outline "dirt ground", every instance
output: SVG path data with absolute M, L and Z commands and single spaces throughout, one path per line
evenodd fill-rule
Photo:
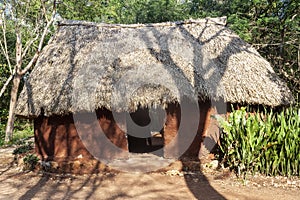
M 182 172 L 175 170 L 170 170 L 165 172 L 149 173 L 120 173 L 104 172 L 99 174 L 87 175 L 55 174 L 36 172 L 23 172 L 13 161 L 12 148 L 0 149 L 0 199 L 112 199 L 173 199 L 274 199 L 280 199 L 291 200 L 300 199 L 300 182 L 299 178 L 289 179 L 282 177 L 266 177 L 258 175 L 250 178 L 246 183 L 236 178 L 235 175 L 226 170 L 213 170 L 209 168 L 204 168 L 203 172 Z

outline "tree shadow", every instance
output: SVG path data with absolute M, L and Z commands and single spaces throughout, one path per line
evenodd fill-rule
M 199 167 L 200 164 L 201 166 L 201 162 L 199 159 L 194 162 L 199 163 L 198 167 L 195 167 L 193 171 L 188 171 L 193 173 L 184 173 L 184 178 L 187 186 L 194 196 L 195 198 L 200 199 L 216 199 L 220 200 L 223 199 L 227 199 L 222 195 L 210 185 L 210 183 L 206 176 L 204 175 Z M 183 170 L 184 169 L 190 169 L 191 166 L 184 161 L 182 161 Z
M 209 28 L 209 24 L 207 20 L 204 26 L 197 37 L 194 35 L 181 24 L 171 28 L 168 33 L 163 33 L 154 26 L 147 27 L 140 31 L 141 39 L 145 44 L 150 55 L 157 59 L 157 61 L 163 65 L 166 70 L 173 74 L 173 70 L 177 71 L 181 79 L 195 83 L 195 85 L 190 84 L 193 88 L 200 81 L 206 84 L 202 92 L 208 94 L 210 100 L 217 98 L 221 99 L 225 96 L 218 96 L 217 86 L 219 85 L 223 76 L 227 69 L 229 57 L 244 51 L 248 51 L 247 48 L 232 48 L 236 42 L 241 40 L 237 37 L 230 38 L 231 40 L 217 57 L 206 62 L 203 68 L 205 55 L 202 55 L 202 49 L 204 45 L 210 42 L 215 38 L 219 37 L 227 28 L 220 28 L 214 35 L 207 39 L 203 36 Z M 193 74 L 193 80 L 189 80 L 184 71 L 178 65 L 172 56 L 168 41 L 168 36 L 175 30 L 180 32 L 185 39 L 186 42 L 189 43 L 193 52 L 192 58 Z M 225 199 L 222 195 L 211 186 L 206 176 L 202 173 L 200 168 L 196 168 L 193 174 L 185 173 L 184 178 L 187 186 L 196 199 Z M 91 175 L 89 175 L 78 188 L 74 190 L 69 186 L 65 192 L 63 199 L 70 198 L 72 197 L 82 189 L 91 183 L 92 187 L 86 198 L 90 198 L 95 192 L 96 188 L 101 187 L 102 181 L 98 179 Z M 40 179 L 38 183 L 25 193 L 20 199 L 29 199 L 34 197 L 38 192 L 40 190 L 46 186 L 50 176 L 45 176 Z M 74 68 L 74 51 L 71 55 L 70 60 L 71 66 L 68 73 L 68 76 L 64 82 L 53 108 L 58 107 L 59 101 L 63 93 L 66 89 L 69 78 L 73 78 Z M 51 198 L 51 196 L 62 183 L 56 183 L 47 194 L 47 198 Z M 121 191 L 121 192 L 110 198 L 111 199 L 122 197 L 131 197 L 126 193 Z M 153 40 L 146 35 L 150 32 L 154 35 L 155 42 L 161 49 L 155 49 Z M 206 110 L 200 117 L 209 118 L 207 111 Z M 183 169 L 190 167 L 183 161 L 182 161 Z M 201 161 L 196 157 L 196 162 L 201 163 Z M 124 187 L 130 189 L 130 185 Z M 175 81 L 176 85 L 181 83 Z M 199 133 L 197 136 L 197 140 L 199 140 Z M 180 89 L 180 84 L 176 86 Z M 196 148 L 200 149 L 200 145 Z M 148 192 L 156 192 L 152 190 Z M 76 36 L 74 41 L 76 43 Z M 219 66 L 214 65 L 218 63 Z M 226 102 L 223 103 L 227 106 Z
M 72 187 L 72 182 L 77 176 L 73 175 L 42 172 L 43 173 L 38 182 L 24 193 L 19 199 L 31 199 L 37 196 L 42 194 L 44 199 L 52 199 L 54 194 L 60 191 L 59 187 L 63 186 L 67 188 L 63 192 L 64 196 L 60 199 L 73 199 L 75 195 L 86 187 L 89 187 L 89 192 L 85 193 L 84 199 L 89 199 L 93 195 L 97 188 L 99 188 L 101 184 L 104 179 L 112 179 L 115 175 L 108 176 L 102 177 L 97 175 L 98 170 L 99 166 L 99 161 L 98 164 L 94 166 L 94 168 L 88 176 L 84 176 L 81 183 L 75 188 Z M 65 180 L 70 180 L 70 184 L 65 184 Z
M 21 190 L 16 193 L 9 193 L 14 196 L 14 198 L 18 197 L 18 199 L 33 199 L 35 198 L 42 199 L 112 199 L 174 199 L 191 198 L 191 193 L 187 194 L 188 190 L 183 184 L 182 180 L 180 183 L 183 187 L 178 188 L 178 185 L 173 183 L 174 179 L 172 177 L 168 177 L 159 173 L 154 174 L 140 173 L 110 173 L 90 174 L 86 176 L 78 176 L 67 174 L 57 174 L 45 173 L 40 176 L 38 180 L 34 179 L 37 174 L 27 174 L 21 173 L 19 181 L 16 185 L 10 181 L 8 181 L 12 190 Z M 187 185 L 199 193 L 199 197 L 206 199 L 210 199 L 212 197 L 219 199 L 224 199 L 218 195 L 208 187 L 207 188 L 208 183 L 204 177 L 194 173 L 194 174 L 186 176 Z M 204 196 L 198 189 L 199 186 L 201 191 L 205 190 Z M 20 178 L 24 178 L 25 182 L 21 182 Z M 200 182 L 192 182 L 196 179 L 200 180 Z M 179 180 L 178 176 L 175 180 Z M 28 185 L 25 181 L 29 181 Z
M 37 184 L 36 184 L 32 187 L 23 195 L 18 199 L 23 200 L 31 199 L 46 185 L 49 180 L 49 176 L 44 176 L 42 177 L 41 177 Z
M 217 31 L 211 35 L 210 31 L 208 19 L 206 19 L 204 26 L 198 35 L 192 34 L 184 25 L 180 24 L 175 27 L 170 28 L 168 31 L 162 32 L 154 26 L 149 27 L 148 30 L 142 30 L 140 35 L 142 35 L 141 40 L 144 42 L 148 49 L 150 54 L 166 67 L 164 68 L 170 72 L 171 68 L 175 68 L 182 78 L 188 80 L 185 73 L 172 57 L 172 53 L 169 46 L 168 38 L 171 38 L 173 31 L 179 31 L 187 44 L 189 43 L 193 53 L 193 58 L 192 63 L 194 80 L 187 82 L 194 83 L 191 87 L 196 87 L 198 82 L 203 80 L 204 86 L 203 93 L 208 95 L 208 99 L 212 102 L 212 106 L 215 106 L 218 112 L 217 114 L 226 114 L 227 109 L 226 94 L 225 88 L 222 88 L 221 82 L 224 75 L 228 69 L 230 57 L 242 52 L 246 52 L 259 57 L 259 55 L 253 52 L 248 48 L 252 47 L 241 40 L 238 36 L 233 35 L 229 38 L 225 45 L 222 46 L 217 56 L 213 57 L 205 54 L 210 53 L 202 49 L 206 48 L 206 45 L 219 37 L 229 37 L 227 32 L 232 33 L 223 25 L 218 25 Z M 225 198 L 210 186 L 208 181 L 199 168 L 196 172 L 197 175 L 202 178 L 202 182 L 198 183 L 191 181 L 194 178 L 189 175 L 185 175 L 186 182 L 194 196 L 201 199 L 205 193 L 210 194 L 212 198 L 223 199 Z M 147 37 L 147 32 L 152 32 L 153 38 Z M 203 113 L 205 118 L 211 118 L 207 112 Z M 272 80 L 272 75 L 269 73 L 270 77 L 266 76 L 273 82 L 277 80 L 277 79 Z M 205 189 L 200 189 L 204 182 Z M 159 50 L 152 47 L 158 45 Z M 189 167 L 184 165 L 183 161 L 183 167 Z M 223 90 L 220 94 L 220 89 Z M 181 87 L 177 85 L 179 89 Z M 196 160 L 200 163 L 200 160 Z M 200 96 L 204 94 L 199 94 Z
M 224 74 L 227 69 L 229 57 L 242 51 L 248 51 L 247 47 L 243 48 L 236 48 L 234 44 L 242 39 L 236 37 L 232 37 L 228 44 L 223 49 L 221 53 L 216 58 L 205 60 L 202 50 L 205 44 L 210 42 L 221 35 L 223 32 L 229 30 L 224 25 L 215 33 L 208 38 L 205 36 L 206 32 L 210 25 L 207 19 L 199 34 L 196 36 L 190 33 L 182 24 L 178 24 L 174 27 L 170 28 L 168 32 L 166 33 L 159 30 L 154 26 L 147 27 L 147 29 L 141 30 L 140 38 L 148 48 L 150 55 L 151 55 L 158 60 L 158 62 L 162 63 L 166 70 L 170 72 L 175 68 L 181 78 L 187 80 L 194 89 L 198 83 L 203 81 L 204 85 L 202 92 L 207 94 L 210 101 L 216 100 L 217 101 L 221 101 L 225 98 L 225 94 L 218 94 L 218 87 Z M 192 67 L 193 65 L 193 74 L 194 80 L 189 80 L 185 73 L 172 58 L 172 54 L 169 46 L 168 37 L 171 36 L 173 31 L 179 31 L 185 40 L 185 42 L 190 44 L 193 54 Z M 217 192 L 214 188 L 210 186 L 209 182 L 200 169 L 195 170 L 195 175 L 185 175 L 186 184 L 197 199 L 210 198 L 225 199 L 222 195 Z M 227 109 L 227 105 L 225 101 L 224 104 L 225 108 L 221 109 L 224 115 Z M 212 117 L 208 116 L 208 112 L 204 112 L 201 117 Z M 148 32 L 152 33 L 154 39 L 148 36 Z M 194 177 L 198 177 L 199 181 L 194 182 Z M 158 45 L 159 49 L 154 49 L 154 44 Z M 188 167 L 183 161 L 183 169 Z M 200 97 L 204 94 L 199 94 L 199 99 L 206 99 Z M 201 163 L 197 157 L 195 161 Z M 176 86 L 180 89 L 180 84 Z M 191 82 L 195 83 L 193 86 Z M 177 83 L 179 82 L 173 81 Z M 199 145 L 198 149 L 200 149 Z
M 15 161 L 12 161 L 7 164 L 9 165 L 4 167 L 6 168 L 0 170 L 0 178 L 1 176 L 2 175 L 4 174 L 13 168 L 14 166 Z M 0 181 L 1 183 L 1 179 Z M 2 166 L 1 167 L 2 169 Z

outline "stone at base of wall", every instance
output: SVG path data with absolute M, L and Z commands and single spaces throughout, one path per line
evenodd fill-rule
M 68 161 L 61 159 L 61 160 L 51 161 L 41 161 L 37 169 L 45 172 L 54 173 L 59 173 L 64 174 L 62 173 L 81 174 L 94 174 L 106 172 L 112 172 L 119 173 L 117 172 L 128 171 L 126 170 L 122 170 L 122 166 L 117 169 L 111 166 L 105 164 L 95 159 L 79 159 L 70 161 L 69 159 Z M 210 166 L 209 164 L 214 157 L 210 156 L 212 159 L 201 160 L 195 159 L 187 159 L 175 160 L 165 167 L 154 170 L 153 172 L 165 172 L 173 170 L 182 171 L 196 171 L 201 172 L 204 166 Z M 153 161 L 149 160 L 140 162 L 140 166 L 144 165 L 148 167 L 148 165 Z
M 84 174 L 94 174 L 102 172 L 110 171 L 114 171 L 115 170 L 111 169 L 106 165 L 96 160 L 76 160 L 72 161 L 59 161 L 61 162 L 55 161 L 44 161 L 40 162 L 38 169 L 39 170 L 46 172 L 55 173 L 59 173 Z

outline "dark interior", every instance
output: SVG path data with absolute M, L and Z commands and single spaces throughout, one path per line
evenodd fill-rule
M 149 109 L 145 108 L 141 108 L 127 116 L 126 120 L 127 128 L 127 132 L 128 146 L 129 152 L 136 153 L 152 153 L 159 156 L 163 156 L 163 129 L 158 130 L 154 128 L 150 118 Z M 163 127 L 163 123 L 158 126 Z M 152 116 L 152 120 L 154 118 L 157 116 Z

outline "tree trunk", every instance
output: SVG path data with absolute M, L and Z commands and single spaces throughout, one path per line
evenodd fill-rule
M 12 140 L 14 125 L 15 114 L 15 110 L 17 102 L 17 96 L 20 83 L 21 77 L 20 75 L 16 74 L 13 79 L 13 86 L 12 86 L 10 102 L 9 113 L 6 129 L 5 140 L 6 143 L 11 141 Z

